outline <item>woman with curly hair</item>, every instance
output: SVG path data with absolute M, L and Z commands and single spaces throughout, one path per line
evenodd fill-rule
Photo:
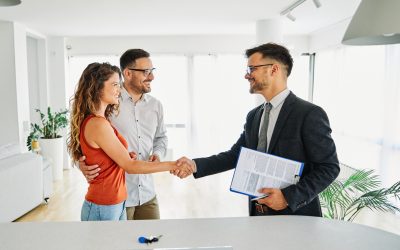
M 106 220 L 126 220 L 125 203 L 127 196 L 125 181 L 125 171 L 130 174 L 143 174 L 174 170 L 189 171 L 185 166 L 177 167 L 176 162 L 150 162 L 135 160 L 131 158 L 127 149 L 127 142 L 109 122 L 109 118 L 113 113 L 118 111 L 121 72 L 118 67 L 105 63 L 93 63 L 88 65 L 83 72 L 72 100 L 72 106 L 70 126 L 70 134 L 68 142 L 68 150 L 73 159 L 77 162 L 81 155 L 86 155 L 86 164 L 91 165 L 98 164 L 100 168 L 99 176 L 89 184 L 88 190 L 82 207 L 81 216 L 81 221 Z

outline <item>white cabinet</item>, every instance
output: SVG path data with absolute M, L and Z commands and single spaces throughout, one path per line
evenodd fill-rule
M 53 192 L 53 182 L 52 167 L 51 160 L 47 158 L 43 158 L 43 198 L 47 204 L 48 199 L 49 199 Z

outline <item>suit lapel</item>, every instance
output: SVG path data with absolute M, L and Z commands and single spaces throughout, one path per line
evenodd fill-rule
M 250 143 L 249 148 L 254 149 L 256 149 L 258 144 L 258 138 L 260 123 L 261 118 L 263 111 L 263 105 L 261 105 L 259 109 L 256 112 L 253 119 L 251 127 L 251 137 L 249 141 Z
M 270 144 L 268 147 L 268 153 L 271 153 L 276 144 L 279 137 L 279 135 L 288 117 L 293 108 L 293 104 L 296 100 L 297 97 L 291 91 L 290 93 L 285 100 L 283 104 L 277 119 L 271 139 Z

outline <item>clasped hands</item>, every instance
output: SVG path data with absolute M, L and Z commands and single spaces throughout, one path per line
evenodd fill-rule
M 196 172 L 196 166 L 194 162 L 190 159 L 186 157 L 182 157 L 176 161 L 176 166 L 172 171 L 171 169 L 170 173 L 182 179 L 187 177 L 195 172 Z M 160 160 L 158 156 L 156 155 L 152 155 L 149 157 L 149 161 L 155 161 L 159 162 Z M 137 156 L 135 152 L 129 152 L 131 158 L 133 159 L 137 159 Z
M 196 167 L 193 161 L 185 157 L 182 157 L 176 161 L 176 166 L 172 171 L 171 169 L 170 173 L 180 178 L 184 178 L 196 172 Z M 79 160 L 79 169 L 81 170 L 87 181 L 89 183 L 95 179 L 99 174 L 100 169 L 98 165 L 86 165 L 85 162 L 86 157 L 82 156 Z M 159 162 L 160 160 L 158 156 L 159 155 L 154 154 L 150 155 L 148 160 L 152 162 Z M 137 159 L 137 154 L 134 152 L 129 152 L 130 157 L 135 160 Z
M 186 157 L 182 157 L 176 161 L 177 168 L 173 170 L 170 171 L 170 173 L 182 179 L 183 178 L 185 178 L 190 175 L 196 172 L 196 166 L 193 160 L 190 159 Z

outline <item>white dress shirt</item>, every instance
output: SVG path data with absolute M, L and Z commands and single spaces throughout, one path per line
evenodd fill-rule
M 141 99 L 135 103 L 125 88 L 121 88 L 120 109 L 119 113 L 111 118 L 111 122 L 127 141 L 129 152 L 136 152 L 138 160 L 148 161 L 150 154 L 156 154 L 160 157 L 164 156 L 166 152 L 168 141 L 164 124 L 163 108 L 161 102 L 155 98 L 147 94 L 143 94 Z M 147 202 L 156 196 L 153 181 L 151 174 L 129 174 L 125 173 L 128 196 L 125 206 L 130 207 L 140 205 Z

